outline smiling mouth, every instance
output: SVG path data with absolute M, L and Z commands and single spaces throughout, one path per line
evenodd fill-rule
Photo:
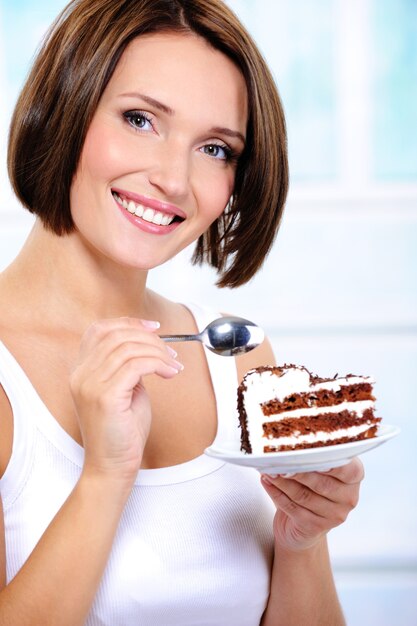
M 181 217 L 171 213 L 166 213 L 158 211 L 123 197 L 114 191 L 112 191 L 112 194 L 117 203 L 132 215 L 134 215 L 149 223 L 161 226 L 168 226 L 174 222 L 181 222 L 185 220 Z

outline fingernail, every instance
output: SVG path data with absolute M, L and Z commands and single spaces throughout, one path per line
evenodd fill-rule
M 169 354 L 175 359 L 176 356 L 177 358 L 177 352 L 175 350 L 168 346 L 166 346 L 166 348 Z
M 288 473 L 280 475 L 284 478 L 290 478 L 294 476 L 296 474 L 294 473 Z
M 178 372 L 183 370 L 184 368 L 183 364 L 178 361 L 174 360 L 172 360 L 172 363 L 174 367 Z
M 142 325 L 146 328 L 152 329 L 156 329 L 160 328 L 160 324 L 158 321 L 148 320 L 144 320 L 142 319 L 141 321 Z

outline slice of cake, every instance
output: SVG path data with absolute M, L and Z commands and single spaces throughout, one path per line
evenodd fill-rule
M 238 408 L 241 431 L 241 449 L 249 453 L 259 454 L 325 446 L 361 440 L 375 436 L 380 419 L 374 416 L 373 378 L 349 374 L 343 377 L 321 378 L 311 373 L 303 366 L 285 365 L 280 367 L 270 366 L 261 367 L 248 371 L 238 389 Z

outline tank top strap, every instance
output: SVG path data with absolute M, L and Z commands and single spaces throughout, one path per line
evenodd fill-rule
M 227 440 L 231 440 L 240 441 L 240 432 L 238 427 L 237 398 L 238 377 L 235 358 L 220 356 L 205 348 L 206 356 L 216 400 L 218 416 L 218 425 L 215 443 Z M 220 312 L 192 303 L 186 303 L 185 305 L 194 316 L 199 332 L 200 332 L 213 320 L 222 316 Z
M 35 414 L 39 409 L 38 405 L 39 399 L 34 389 L 22 369 L 4 344 L 0 340 L 0 384 L 7 396 L 12 409 L 13 417 L 13 448 L 11 458 L 4 474 L 0 481 L 0 489 L 4 508 L 11 504 L 20 492 L 26 481 L 29 474 L 33 459 L 36 430 L 36 423 Z

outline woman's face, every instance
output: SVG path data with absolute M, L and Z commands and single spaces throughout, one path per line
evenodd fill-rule
M 223 211 L 233 191 L 237 160 L 244 147 L 248 112 L 246 85 L 242 74 L 229 58 L 211 47 L 203 38 L 190 34 L 159 33 L 140 37 L 129 44 L 104 92 L 88 131 L 70 194 L 71 208 L 77 236 L 92 250 L 127 266 L 148 269 L 163 263 L 198 238 Z

